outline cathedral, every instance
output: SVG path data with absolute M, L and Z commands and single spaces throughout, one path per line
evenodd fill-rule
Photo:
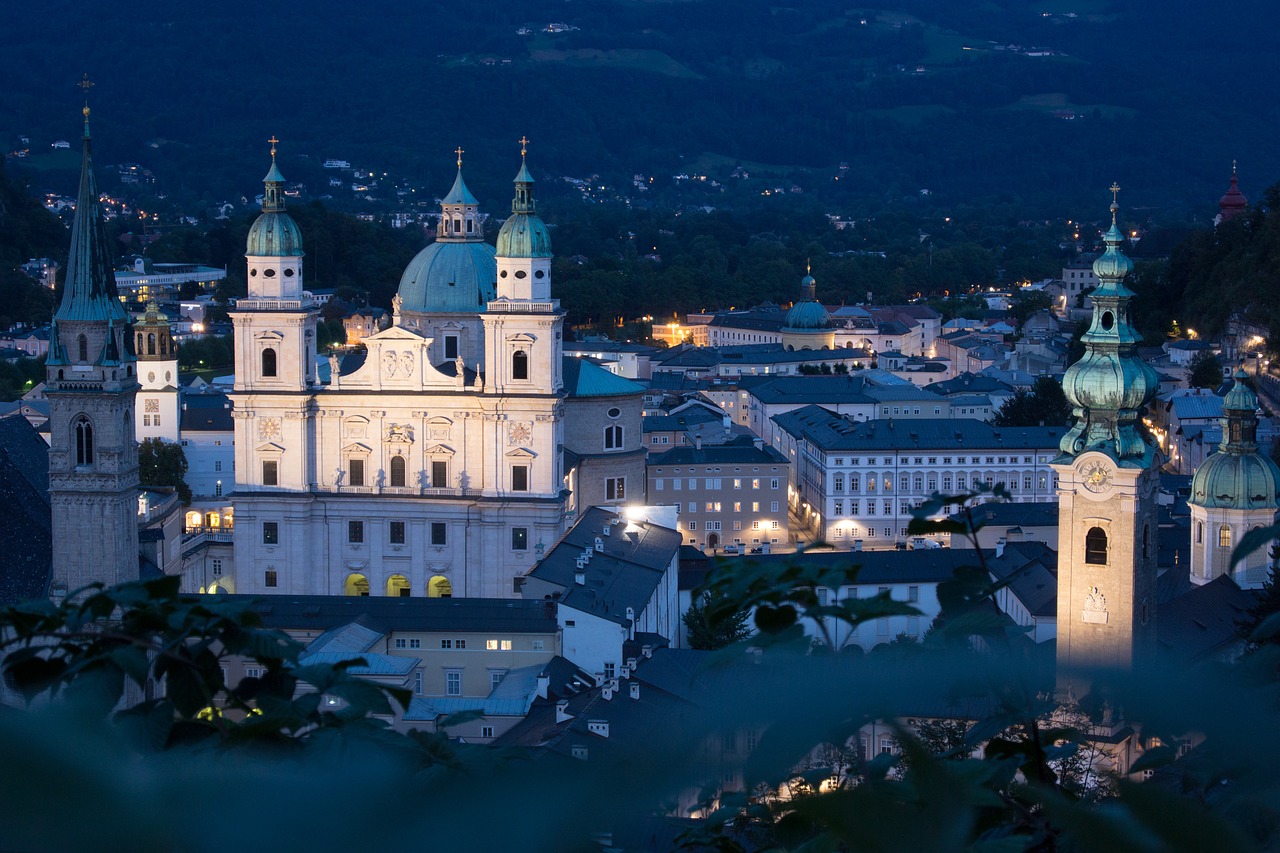
M 548 228 L 538 215 L 522 139 L 522 161 L 514 182 L 514 201 L 494 247 L 483 240 L 479 204 L 464 182 L 460 156 L 456 181 L 443 200 L 437 238 L 406 267 L 394 304 L 394 325 L 363 340 L 366 352 L 316 364 L 317 305 L 305 287 L 303 237 L 284 207 L 283 178 L 272 154 L 261 213 L 247 239 L 248 294 L 231 313 L 235 331 L 235 417 L 234 570 L 218 587 L 237 593 L 492 597 L 516 595 L 519 579 L 560 539 L 580 502 L 620 504 L 644 482 L 639 417 L 639 387 L 586 362 L 565 367 L 562 351 L 564 313 L 551 294 L 551 248 Z M 599 418 L 586 429 L 600 447 L 574 447 L 566 454 L 566 414 L 577 405 Z M 589 488 L 603 469 L 602 489 Z

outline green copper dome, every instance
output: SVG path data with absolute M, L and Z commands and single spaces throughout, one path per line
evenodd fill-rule
M 516 194 L 512 206 L 512 215 L 504 222 L 496 241 L 497 256 L 507 258 L 552 258 L 550 234 L 545 224 L 537 214 L 532 194 L 533 179 L 524 161 L 515 179 Z
M 483 241 L 433 242 L 417 254 L 404 270 L 398 290 L 402 311 L 430 313 L 468 313 L 483 312 L 487 302 L 496 298 L 496 265 L 494 248 Z
M 1258 399 L 1246 382 L 1246 373 L 1237 369 L 1234 385 L 1223 400 L 1222 439 L 1218 451 L 1206 458 L 1196 471 L 1192 481 L 1190 503 L 1200 507 L 1243 510 L 1280 509 L 1280 466 L 1267 456 L 1260 453 L 1256 439 Z
M 801 281 L 801 299 L 795 303 L 786 316 L 782 331 L 812 331 L 829 329 L 831 325 L 830 316 L 823 305 L 816 300 L 816 281 L 808 270 Z
M 275 161 L 275 149 L 273 146 L 271 167 L 264 178 L 263 212 L 251 226 L 246 243 L 246 256 L 299 257 L 304 255 L 300 229 L 285 209 L 283 190 L 284 179 Z
M 1105 453 L 1121 464 L 1145 467 L 1154 459 L 1155 448 L 1138 428 L 1137 422 L 1141 411 L 1155 397 L 1159 382 L 1157 371 L 1137 356 L 1136 348 L 1141 338 L 1131 324 L 1129 304 L 1134 294 L 1122 281 L 1134 266 L 1120 249 L 1124 239 L 1116 223 L 1117 205 L 1113 199 L 1111 227 L 1104 236 L 1106 251 L 1093 265 L 1100 284 L 1090 296 L 1093 306 L 1092 323 L 1082 338 L 1086 350 L 1084 356 L 1068 368 L 1063 379 L 1064 393 L 1071 404 L 1076 422 L 1061 441 L 1059 462 L 1089 450 Z

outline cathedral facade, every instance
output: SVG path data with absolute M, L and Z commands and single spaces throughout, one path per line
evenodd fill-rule
M 395 303 L 395 324 L 365 339 L 365 354 L 330 360 L 326 383 L 315 359 L 317 308 L 304 284 L 302 235 L 287 213 L 273 151 L 261 215 L 250 231 L 247 250 L 249 292 L 232 313 L 236 346 L 234 401 L 236 459 L 234 576 L 221 584 L 236 593 L 256 593 L 497 597 L 514 595 L 516 583 L 567 529 L 569 497 L 563 461 L 566 386 L 562 362 L 563 311 L 550 294 L 551 256 L 549 232 L 535 210 L 532 178 L 522 161 L 511 212 L 493 247 L 482 240 L 477 203 L 459 174 L 443 204 L 438 239 L 419 254 L 405 271 Z

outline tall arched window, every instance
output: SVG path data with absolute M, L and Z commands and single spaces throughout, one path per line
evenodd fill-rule
M 156 355 L 156 337 L 154 333 L 148 333 L 147 338 L 147 348 L 146 355 Z
M 276 351 L 272 348 L 267 348 L 262 351 L 261 358 L 261 372 L 263 377 L 273 377 L 277 376 L 277 356 Z
M 1145 560 L 1149 555 L 1149 525 L 1144 524 L 1142 534 L 1142 556 Z
M 1218 534 L 1218 544 L 1220 548 L 1231 548 L 1231 528 L 1227 525 L 1223 524 L 1219 529 Z
M 1086 564 L 1105 565 L 1107 561 L 1108 542 L 1106 532 L 1100 527 L 1091 527 L 1086 535 L 1085 544 L 1085 560 Z
M 91 423 L 86 416 L 81 416 L 74 422 L 74 428 L 76 447 L 76 465 L 92 465 L 94 460 L 93 428 Z
M 512 356 L 512 378 L 518 380 L 527 380 L 529 376 L 528 357 L 527 353 L 522 350 L 516 350 Z
M 88 344 L 87 337 L 83 334 L 78 335 L 78 348 L 79 360 L 81 363 L 88 362 Z
M 404 487 L 406 484 L 406 461 L 404 457 L 398 455 L 392 457 L 390 461 L 390 485 L 393 487 Z
M 618 450 L 622 449 L 623 443 L 623 428 L 618 425 L 609 425 L 604 428 L 604 450 Z

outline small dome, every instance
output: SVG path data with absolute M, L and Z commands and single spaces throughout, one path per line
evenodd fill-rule
M 817 301 L 799 301 L 787 312 L 783 330 L 818 330 L 830 328 L 831 323 L 830 317 L 824 306 Z
M 295 222 L 286 212 L 264 212 L 255 221 L 248 234 L 246 249 L 246 256 L 272 256 L 279 257 L 304 255 L 300 230 Z
M 547 228 L 539 216 L 535 214 L 517 213 L 508 218 L 501 228 L 496 241 L 496 254 L 505 258 L 552 258 L 550 235 Z
M 1258 397 L 1246 383 L 1247 375 L 1242 368 L 1238 368 L 1234 375 L 1234 384 L 1223 399 L 1223 411 L 1229 410 L 1253 412 L 1258 408 Z
M 1196 471 L 1192 481 L 1190 503 L 1200 507 L 1247 510 L 1280 508 L 1280 467 L 1268 457 L 1257 453 L 1241 454 L 1219 451 L 1206 458 Z
M 496 264 L 494 247 L 479 241 L 462 242 L 433 242 L 417 254 L 407 266 L 402 276 L 398 290 L 402 311 L 429 313 L 472 313 L 484 311 L 486 303 L 496 298 Z
M 1133 270 L 1133 262 L 1117 248 L 1125 240 L 1114 221 L 1111 228 L 1104 236 L 1104 240 L 1108 245 L 1107 251 L 1094 262 L 1093 267 L 1094 274 L 1101 280 L 1110 279 L 1117 280 L 1122 279 Z

